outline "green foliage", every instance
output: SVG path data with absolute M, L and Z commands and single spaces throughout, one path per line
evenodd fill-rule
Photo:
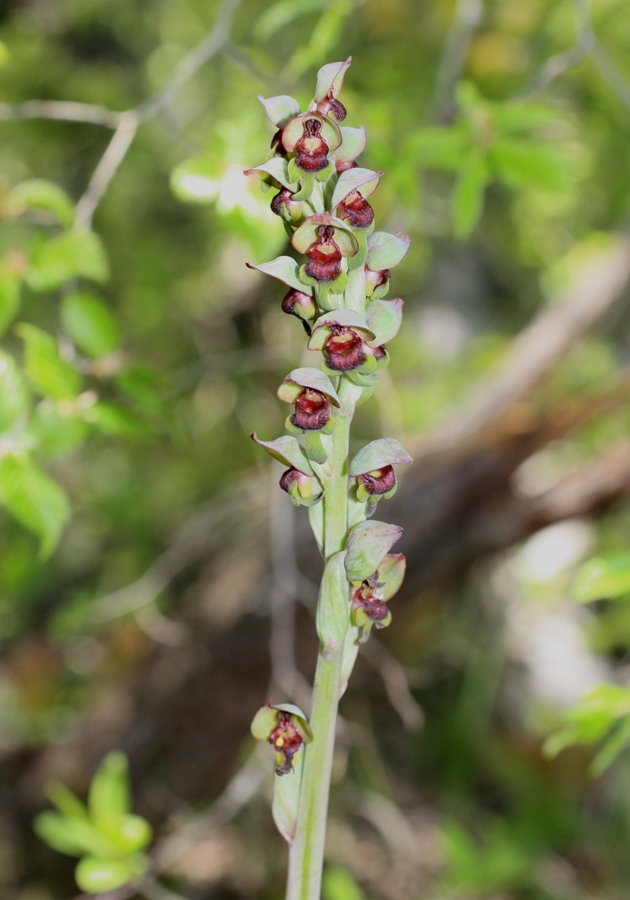
M 70 509 L 67 497 L 61 487 L 40 469 L 29 455 L 23 453 L 18 455 L 7 454 L 0 459 L 0 505 L 4 507 L 22 524 L 40 538 L 40 555 L 45 558 L 51 554 L 70 515 Z
M 49 213 L 60 225 L 68 227 L 74 224 L 74 208 L 70 197 L 57 184 L 41 179 L 20 182 L 11 192 L 8 200 L 13 201 L 24 210 L 34 210 Z
M 81 277 L 100 283 L 106 281 L 109 275 L 108 263 L 100 238 L 93 232 L 74 230 L 64 232 L 36 246 L 31 258 L 27 281 L 32 290 L 39 292 L 53 291 L 61 287 L 69 280 Z
M 564 725 L 545 742 L 544 751 L 547 756 L 554 757 L 564 749 L 573 745 L 583 745 L 590 746 L 604 742 L 591 763 L 591 773 L 598 777 L 610 766 L 630 743 L 630 689 L 615 684 L 602 684 L 587 693 L 578 705 L 564 713 Z
M 498 891 L 519 889 L 524 887 L 531 881 L 532 856 L 515 841 L 501 822 L 496 822 L 485 829 L 479 843 L 458 823 L 451 821 L 442 826 L 443 843 L 447 866 L 447 873 L 443 880 L 443 885 L 450 895 L 457 897 L 483 898 Z
M 130 812 L 130 790 L 127 760 L 121 752 L 111 752 L 103 761 L 91 783 L 87 808 L 64 786 L 55 782 L 47 793 L 60 812 L 44 812 L 37 816 L 34 826 L 38 836 L 52 848 L 68 855 L 80 857 L 75 873 L 77 884 L 86 893 L 97 893 L 118 888 L 140 877 L 148 867 L 148 859 L 142 851 L 151 840 L 152 832 L 148 822 Z
M 576 574 L 572 588 L 573 597 L 577 602 L 584 603 L 602 599 L 619 599 L 630 595 L 630 554 L 626 553 L 612 556 L 592 558 L 583 564 Z
M 20 324 L 15 330 L 25 342 L 25 372 L 34 389 L 43 396 L 58 400 L 70 400 L 75 399 L 81 388 L 81 378 L 75 369 L 60 356 L 56 342 L 49 334 L 32 325 Z
M 115 320 L 102 300 L 97 296 L 83 292 L 75 292 L 64 296 L 61 307 L 61 315 L 64 328 L 80 350 L 88 356 L 96 358 L 108 355 L 118 348 L 120 341 L 119 329 Z
M 323 900 L 365 900 L 365 895 L 350 872 L 345 868 L 341 866 L 329 866 L 324 869 L 322 888 L 322 894 Z
M 564 147 L 536 139 L 535 132 L 555 118 L 556 114 L 552 108 L 537 104 L 500 103 L 487 101 L 472 83 L 462 83 L 458 93 L 459 116 L 453 125 L 448 127 L 428 127 L 416 131 L 407 141 L 407 152 L 425 168 L 433 168 L 457 172 L 452 198 L 454 236 L 464 239 L 470 236 L 480 221 L 484 206 L 486 189 L 491 182 L 497 180 L 513 190 L 534 189 L 563 194 L 571 191 L 574 182 L 573 165 Z

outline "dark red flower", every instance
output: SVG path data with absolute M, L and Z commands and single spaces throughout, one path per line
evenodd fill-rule
M 337 209 L 337 214 L 339 218 L 347 220 L 352 227 L 357 227 L 362 228 L 370 226 L 374 219 L 374 213 L 372 208 L 359 192 L 355 190 L 350 193 L 339 205 Z
M 312 389 L 306 388 L 302 392 L 297 398 L 295 402 L 295 411 L 291 418 L 291 422 L 298 427 L 308 430 L 318 430 L 324 427 L 328 422 L 330 418 L 330 403 L 324 394 Z
M 332 333 L 328 338 L 323 350 L 328 368 L 338 371 L 351 371 L 362 365 L 366 360 L 366 353 L 362 339 L 352 329 L 334 324 L 330 326 Z
M 319 240 L 308 249 L 309 260 L 305 268 L 306 274 L 317 281 L 324 282 L 334 281 L 340 275 L 342 257 L 341 250 L 334 240 L 334 228 L 329 225 L 321 225 L 318 229 Z
M 282 188 L 273 198 L 270 205 L 271 211 L 282 218 L 283 212 L 283 206 L 290 214 L 294 212 L 301 213 L 301 204 L 297 201 L 292 201 L 293 193 L 286 188 Z
M 312 297 L 307 294 L 292 288 L 287 292 L 282 301 L 281 308 L 285 313 L 297 316 L 299 318 L 313 318 L 316 312 L 316 306 Z
M 304 126 L 304 134 L 294 148 L 297 154 L 295 162 L 300 169 L 310 172 L 318 172 L 326 168 L 329 163 L 328 156 L 329 149 L 328 145 L 321 135 L 321 121 L 317 119 L 306 119 Z
M 320 101 L 317 107 L 317 111 L 325 115 L 331 113 L 337 121 L 341 122 L 347 117 L 347 111 L 344 105 L 333 96 L 331 91 L 324 99 Z
M 356 610 L 360 610 L 373 622 L 377 623 L 389 618 L 391 614 L 387 605 L 378 595 L 378 584 L 373 585 L 374 576 L 352 590 L 352 608 L 356 618 Z
M 289 713 L 279 710 L 278 715 L 278 724 L 269 737 L 269 742 L 279 756 L 284 757 L 284 761 L 274 769 L 277 775 L 285 775 L 291 773 L 293 766 L 293 758 L 304 742 L 302 734 L 292 721 Z
M 359 475 L 358 480 L 359 484 L 364 485 L 367 492 L 372 495 L 379 495 L 384 494 L 393 489 L 396 483 L 394 468 L 390 465 Z

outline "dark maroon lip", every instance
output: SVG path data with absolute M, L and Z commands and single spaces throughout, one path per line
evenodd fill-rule
M 275 769 L 277 775 L 289 774 L 293 768 L 292 763 L 293 759 L 303 742 L 303 738 L 300 732 L 291 720 L 290 714 L 283 711 L 278 711 L 278 725 L 272 732 L 269 738 L 269 742 L 275 749 L 283 754 L 284 758 L 284 762 Z
M 354 589 L 352 593 L 352 604 L 355 609 L 359 607 L 364 610 L 367 615 L 371 620 L 376 622 L 381 621 L 387 617 L 389 610 L 386 603 L 377 596 L 368 585 L 364 583 L 361 587 Z
M 295 403 L 295 411 L 291 418 L 291 422 L 298 427 L 308 430 L 318 430 L 324 427 L 328 422 L 330 418 L 330 405 L 328 400 L 325 395 L 317 391 L 309 389 L 305 389 L 298 397 Z
M 312 297 L 293 288 L 291 288 L 283 298 L 281 305 L 281 307 L 284 313 L 296 315 L 296 306 L 299 306 L 303 309 L 307 309 L 312 305 L 313 301 Z
M 335 280 L 341 272 L 342 253 L 340 249 L 334 240 L 334 228 L 330 226 L 319 226 L 318 231 L 319 240 L 308 250 L 308 262 L 305 268 L 306 274 L 320 282 L 329 282 Z
M 297 143 L 295 147 L 296 155 L 296 165 L 302 170 L 315 173 L 326 168 L 329 164 L 328 155 L 329 149 L 327 144 L 321 135 L 321 122 L 316 119 L 308 119 L 305 123 L 303 136 Z
M 331 112 L 338 122 L 344 121 L 347 115 L 347 111 L 344 105 L 338 100 L 332 96 L 332 91 L 318 104 L 317 111 L 327 116 Z
M 347 221 L 353 227 L 365 228 L 371 225 L 374 220 L 374 212 L 370 204 L 357 192 L 353 192 L 354 196 L 351 195 L 339 204 L 338 211 L 339 217 Z
M 351 371 L 362 365 L 367 360 L 362 339 L 351 329 L 333 325 L 331 334 L 325 343 L 324 352 L 328 367 L 337 371 Z
M 365 473 L 357 477 L 359 484 L 364 485 L 369 494 L 380 495 L 388 492 L 395 486 L 396 482 L 395 474 L 392 466 L 386 466 L 376 470 L 380 474 Z

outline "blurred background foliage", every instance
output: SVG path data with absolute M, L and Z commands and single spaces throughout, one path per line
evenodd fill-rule
M 408 587 L 394 605 L 394 622 L 360 665 L 343 702 L 324 899 L 590 900 L 626 897 L 630 876 L 629 677 L 630 623 L 628 395 L 627 227 L 630 210 L 630 10 L 624 0 L 240 0 L 219 4 L 213 0 L 6 0 L 0 6 L 0 535 L 0 894 L 14 900 L 75 897 L 74 862 L 48 848 L 33 834 L 33 817 L 47 806 L 45 786 L 56 778 L 83 797 L 105 753 L 120 747 L 129 757 L 135 808 L 156 831 L 149 858 L 163 881 L 142 887 L 149 900 L 281 898 L 286 853 L 268 811 L 268 786 L 247 732 L 271 678 L 275 699 L 301 699 L 313 662 L 313 628 L 307 610 L 320 569 L 300 514 L 294 514 L 248 434 L 276 437 L 286 414 L 274 396 L 278 381 L 304 358 L 301 327 L 279 311 L 279 291 L 244 266 L 286 252 L 285 231 L 245 169 L 263 160 L 272 130 L 255 96 L 289 93 L 308 103 L 317 67 L 353 54 L 342 97 L 351 126 L 366 125 L 369 143 L 361 163 L 386 173 L 372 200 L 380 227 L 410 233 L 413 248 L 394 274 L 393 291 L 405 299 L 406 320 L 379 390 L 358 413 L 354 438 L 396 436 L 419 458 L 391 506 L 407 529 Z M 549 352 L 537 378 L 516 377 L 496 402 L 500 420 L 481 414 L 518 353 L 528 327 L 543 322 L 525 348 Z M 426 455 L 442 433 L 438 463 Z

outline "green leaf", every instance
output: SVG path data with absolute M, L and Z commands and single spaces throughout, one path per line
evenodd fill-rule
M 113 353 L 120 345 L 120 336 L 118 326 L 113 316 L 103 301 L 95 295 L 83 292 L 75 292 L 64 297 L 61 308 L 61 316 L 64 327 L 78 348 L 89 357 L 98 358 Z
M 219 195 L 221 184 L 216 162 L 205 154 L 193 157 L 180 163 L 172 172 L 170 182 L 172 191 L 179 200 L 190 203 L 205 204 L 214 202 Z
M 332 659 L 337 655 L 342 647 L 344 638 L 350 624 L 349 607 L 348 599 L 349 595 L 349 588 L 344 564 L 346 552 L 341 551 L 330 558 L 326 564 L 320 587 L 316 616 L 316 627 L 320 643 L 320 652 L 325 659 Z
M 10 429 L 17 420 L 26 413 L 29 405 L 29 397 L 28 390 L 21 373 L 14 359 L 7 354 L 0 352 L 0 432 L 4 432 Z
M 36 390 L 44 396 L 59 400 L 75 399 L 81 388 L 81 377 L 72 366 L 60 357 L 55 340 L 47 333 L 29 324 L 22 323 L 15 327 L 16 332 L 25 342 L 25 369 L 27 376 Z
M 403 529 L 401 527 L 371 520 L 357 524 L 351 531 L 347 543 L 347 551 L 345 566 L 348 579 L 352 582 L 362 582 L 374 573 L 389 550 L 400 537 Z
M 446 170 L 457 170 L 470 146 L 470 137 L 462 130 L 456 127 L 451 128 L 437 127 L 427 127 L 414 132 L 406 142 L 406 148 L 412 155 L 419 165 L 434 168 Z
M 72 201 L 65 191 L 56 184 L 42 179 L 23 181 L 11 191 L 10 197 L 17 199 L 25 209 L 44 211 L 54 216 L 61 225 L 68 227 L 74 223 L 74 207 Z
M 484 202 L 484 193 L 488 178 L 486 159 L 482 152 L 475 149 L 466 156 L 462 163 L 454 189 L 452 203 L 454 226 L 454 232 L 457 237 L 464 239 L 470 236 L 481 218 Z
M 39 245 L 33 255 L 27 277 L 28 283 L 32 290 L 39 292 L 55 290 L 74 278 L 81 277 L 100 283 L 106 281 L 109 276 L 109 268 L 101 240 L 94 232 L 70 230 Z
M 109 839 L 98 831 L 89 821 L 75 817 L 66 817 L 53 812 L 45 812 L 38 815 L 34 822 L 34 830 L 40 839 L 59 852 L 73 856 L 80 856 L 87 853 L 107 855 L 115 852 L 115 848 Z
M 605 557 L 597 557 L 587 561 L 581 566 L 576 574 L 572 588 L 573 599 L 580 603 L 584 603 L 602 599 L 617 599 L 630 594 L 630 554 L 626 553 Z
M 142 817 L 135 815 L 128 815 L 118 822 L 114 836 L 117 843 L 126 853 L 134 853 L 142 849 L 151 841 L 152 835 L 152 829 L 149 823 Z
M 511 188 L 540 188 L 554 192 L 564 192 L 571 187 L 573 180 L 573 172 L 569 161 L 562 149 L 551 145 L 510 138 L 501 138 L 495 142 L 490 153 L 490 158 L 499 178 Z
M 623 751 L 630 743 L 630 717 L 629 717 L 618 726 L 604 744 L 593 760 L 589 768 L 590 772 L 596 777 L 600 777 L 615 761 Z
M 88 893 L 99 893 L 113 890 L 127 884 L 140 876 L 146 870 L 147 860 L 142 854 L 125 860 L 121 860 L 93 857 L 86 857 L 80 861 L 75 870 L 75 878 L 80 889 Z
M 70 508 L 66 495 L 60 486 L 34 464 L 30 457 L 8 455 L 0 459 L 0 503 L 24 526 L 40 538 L 40 552 L 42 557 L 47 558 L 54 549 L 64 526 L 70 517 Z
M 97 827 L 113 833 L 120 827 L 121 820 L 130 813 L 130 795 L 128 765 L 125 755 L 117 751 L 113 751 L 106 756 L 93 778 L 90 786 L 88 804 L 90 815 Z
M 546 124 L 557 119 L 558 115 L 557 111 L 551 107 L 540 104 L 523 104 L 512 103 L 508 104 L 491 104 L 492 114 L 496 129 L 502 135 L 528 132 L 537 129 Z
M 87 434 L 87 426 L 84 420 L 76 415 L 75 410 L 60 410 L 54 403 L 44 402 L 37 406 L 28 424 L 28 433 L 34 438 L 38 450 L 53 458 L 66 455 L 71 452 L 82 443 Z
M 4 333 L 19 311 L 20 305 L 21 279 L 15 274 L 8 272 L 0 272 L 0 336 Z
M 322 886 L 322 900 L 365 900 L 365 895 L 350 872 L 346 868 L 339 866 L 328 867 L 324 870 Z
M 46 786 L 46 794 L 51 801 L 66 818 L 75 818 L 87 821 L 88 817 L 87 808 L 62 782 L 54 781 Z

